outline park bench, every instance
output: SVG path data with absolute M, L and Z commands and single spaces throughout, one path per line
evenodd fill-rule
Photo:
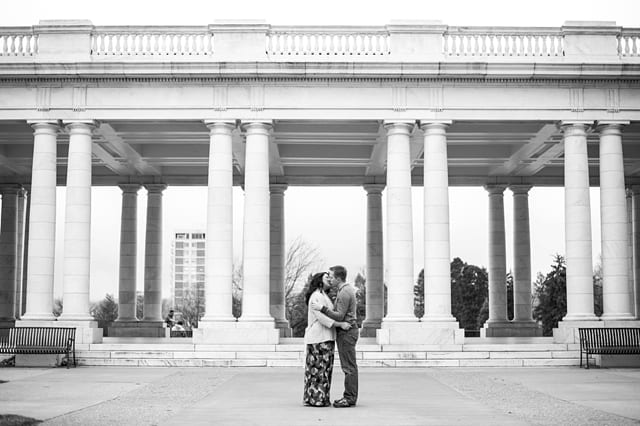
M 68 369 L 71 362 L 70 356 L 73 355 L 73 363 L 76 367 L 75 344 L 75 338 L 76 328 L 48 327 L 16 327 L 14 328 L 0 328 L 0 353 L 5 354 L 64 354 L 66 357 L 66 365 Z
M 585 354 L 586 364 L 586 368 L 589 369 L 589 355 L 619 355 L 640 354 L 640 328 L 579 328 L 580 346 L 580 367 L 582 367 L 582 355 Z
M 176 330 L 171 330 L 170 332 L 170 336 L 171 338 L 180 337 L 193 337 L 192 333 L 194 332 L 191 330 L 178 331 Z

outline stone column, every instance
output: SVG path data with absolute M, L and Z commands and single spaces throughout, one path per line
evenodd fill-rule
M 635 307 L 636 319 L 640 319 L 640 185 L 634 185 L 631 187 L 632 197 L 632 202 L 633 206 L 632 210 L 633 234 L 632 233 L 633 253 L 634 281 Z
M 367 217 L 366 240 L 366 317 L 362 325 L 361 336 L 366 337 L 376 337 L 376 329 L 380 329 L 384 312 L 383 239 L 382 206 L 382 199 L 381 195 L 384 185 L 380 184 L 367 184 L 363 186 L 367 194 Z
M 636 307 L 636 303 L 635 280 L 634 252 L 633 237 L 633 194 L 632 189 L 629 187 L 625 189 L 626 199 L 627 227 L 627 248 L 628 260 L 627 264 L 628 268 L 628 284 L 632 302 L 631 312 L 636 319 L 638 314 Z
M 514 287 L 513 291 L 514 297 L 514 306 L 513 335 L 520 336 L 532 336 L 541 335 L 542 331 L 533 320 L 531 300 L 532 296 L 531 261 L 530 230 L 528 193 L 531 188 L 531 185 L 511 185 L 510 188 L 513 194 L 514 218 L 513 252 L 514 262 L 514 272 L 513 277 Z
M 586 131 L 589 122 L 564 123 L 565 163 L 564 167 L 565 179 L 565 228 L 567 279 L 567 314 L 562 321 L 591 321 L 596 320 L 594 313 L 592 251 L 591 224 L 588 163 Z
M 16 297 L 14 310 L 16 319 L 20 319 L 23 313 L 23 303 L 24 295 L 23 288 L 24 274 L 23 274 L 25 239 L 25 227 L 26 223 L 25 219 L 26 201 L 27 193 L 26 189 L 22 188 L 18 191 L 17 208 L 17 231 L 16 276 Z
M 245 190 L 245 202 L 243 232 L 243 277 L 244 281 L 243 294 L 243 312 L 239 322 L 263 323 L 268 326 L 273 327 L 275 323 L 269 312 L 269 285 L 270 281 L 269 264 L 270 260 L 269 221 L 270 210 L 269 181 L 269 134 L 272 125 L 268 122 L 252 121 L 254 122 L 244 122 L 242 126 L 246 133 L 245 174 L 244 186 Z
M 21 320 L 40 320 L 49 321 L 55 318 L 52 313 L 53 303 L 56 209 L 56 143 L 58 128 L 57 124 L 50 122 L 34 122 L 30 124 L 34 129 L 34 148 L 31 187 L 28 247 L 28 263 L 27 276 L 26 311 Z
M 118 315 L 117 322 L 137 322 L 136 311 L 136 287 L 137 265 L 137 208 L 138 192 L 142 186 L 138 184 L 123 184 L 118 186 L 122 191 L 120 246 L 119 287 L 119 296 Z
M 210 131 L 209 165 L 208 172 L 208 194 L 205 271 L 206 275 L 205 300 L 205 315 L 199 323 L 199 328 L 205 328 L 216 322 L 228 323 L 236 320 L 232 314 L 233 249 L 233 201 L 232 196 L 233 178 L 232 132 L 235 127 L 235 122 L 225 121 L 205 121 Z
M 0 188 L 2 196 L 2 202 L 0 226 L 0 325 L 11 326 L 15 323 L 15 313 L 17 258 L 17 238 L 18 206 L 18 194 L 20 187 L 16 185 L 8 185 Z
M 69 145 L 66 190 L 65 219 L 63 285 L 63 312 L 58 320 L 65 321 L 94 321 L 89 312 L 90 306 L 90 248 L 91 226 L 91 192 L 92 174 L 91 167 L 93 122 L 69 122 L 66 127 L 69 134 Z
M 280 331 L 282 337 L 291 337 L 292 333 L 288 322 L 286 318 L 285 283 L 285 239 L 284 206 L 284 193 L 287 188 L 287 184 L 273 184 L 269 186 L 270 192 L 270 314 L 275 319 L 276 326 Z
M 488 261 L 489 295 L 489 317 L 485 325 L 484 333 L 488 337 L 505 336 L 499 329 L 504 329 L 510 323 L 507 319 L 506 280 L 506 258 L 505 235 L 504 204 L 503 194 L 505 189 L 504 185 L 486 185 L 485 188 L 489 194 L 489 257 Z
M 621 123 L 600 123 L 604 124 L 600 129 L 600 175 L 601 209 L 602 255 L 603 285 L 603 312 L 602 319 L 611 320 L 629 320 L 634 318 L 632 296 L 629 290 L 628 279 L 627 226 L 626 199 L 624 184 L 624 177 Z
M 27 281 L 28 259 L 29 248 L 28 244 L 29 240 L 30 217 L 31 205 L 31 195 L 30 186 L 26 184 L 25 189 L 26 193 L 25 208 L 25 213 L 24 217 L 25 219 L 23 241 L 23 247 L 21 273 L 22 296 L 21 305 L 21 319 L 26 311 L 27 305 Z
M 145 249 L 144 292 L 144 308 L 143 321 L 153 323 L 159 327 L 162 327 L 162 285 L 161 281 L 162 273 L 162 193 L 166 188 L 167 184 L 148 184 L 144 185 L 148 192 Z
M 446 129 L 451 122 L 435 122 L 421 121 L 421 128 L 424 133 L 424 288 L 425 310 L 422 322 L 448 322 L 457 323 L 451 312 L 450 234 L 449 220 L 448 170 Z
M 410 135 L 414 127 L 413 122 L 386 122 L 387 136 L 387 253 L 386 261 L 387 281 L 387 315 L 383 321 L 383 327 L 395 322 L 412 322 L 417 321 L 413 313 L 413 289 L 415 281 L 413 259 L 412 201 L 411 192 L 411 178 Z

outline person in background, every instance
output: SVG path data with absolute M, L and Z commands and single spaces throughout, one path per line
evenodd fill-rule
M 176 323 L 174 317 L 174 311 L 175 310 L 171 309 L 165 319 L 166 327 L 168 328 L 172 328 L 175 324 Z

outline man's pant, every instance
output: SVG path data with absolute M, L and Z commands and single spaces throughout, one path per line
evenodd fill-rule
M 352 405 L 356 404 L 358 395 L 358 370 L 356 360 L 356 346 L 359 334 L 359 329 L 355 326 L 347 331 L 339 329 L 337 332 L 337 342 L 340 361 L 342 370 L 345 375 L 344 388 L 344 398 Z

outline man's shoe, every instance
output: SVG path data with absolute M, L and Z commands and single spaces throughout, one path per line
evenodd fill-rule
M 352 404 L 344 398 L 342 398 L 338 400 L 334 400 L 333 407 L 338 408 L 347 408 L 355 405 L 356 404 Z

